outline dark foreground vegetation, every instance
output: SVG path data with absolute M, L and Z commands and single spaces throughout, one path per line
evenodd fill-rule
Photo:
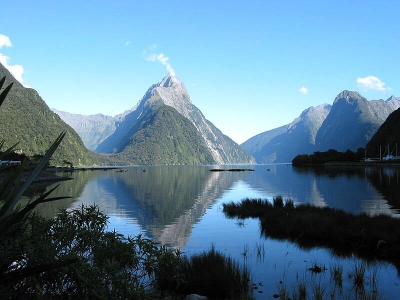
M 53 220 L 46 219 L 34 214 L 24 220 L 22 224 L 2 232 L 0 246 L 0 297 L 12 299 L 52 299 L 57 297 L 83 299 L 161 299 L 167 294 L 174 295 L 176 299 L 183 299 L 185 295 L 194 293 L 208 296 L 211 299 L 250 299 L 249 274 L 230 258 L 225 257 L 213 249 L 207 252 L 189 258 L 177 250 L 173 251 L 141 236 L 133 237 L 126 237 L 116 232 L 106 232 L 107 217 L 94 206 L 87 207 L 83 206 L 71 211 L 62 210 Z
M 116 232 L 107 231 L 107 217 L 95 206 L 82 207 L 71 211 L 62 210 L 52 219 L 46 219 L 34 213 L 34 207 L 64 198 L 50 196 L 54 188 L 31 200 L 28 204 L 22 205 L 19 201 L 24 193 L 45 168 L 66 134 L 63 131 L 36 164 L 27 168 L 27 162 L 9 169 L 6 176 L 0 184 L 0 299 L 163 299 L 166 295 L 175 297 L 169 299 L 183 299 L 185 294 L 197 293 L 206 296 L 210 299 L 250 299 L 249 276 L 248 271 L 233 261 L 212 249 L 208 252 L 188 258 L 178 251 L 171 250 L 139 235 L 135 237 L 126 237 Z M 0 106 L 11 88 L 12 84 L 3 89 L 5 78 L 0 80 Z M 4 140 L 0 142 L 0 160 L 13 153 L 16 145 L 2 151 Z
M 368 260 L 381 260 L 393 263 L 400 274 L 400 220 L 386 215 L 369 216 L 365 214 L 356 215 L 328 207 L 319 208 L 308 204 L 295 206 L 292 200 L 283 201 L 282 197 L 275 197 L 272 203 L 267 200 L 259 199 L 244 199 L 238 204 L 233 203 L 223 205 L 223 212 L 230 218 L 259 218 L 261 222 L 261 231 L 265 236 L 277 239 L 291 241 L 306 249 L 317 247 L 325 247 L 331 250 L 335 255 L 349 257 L 354 254 L 361 258 Z
M 343 162 L 341 163 L 359 162 L 365 158 L 365 152 L 363 148 L 360 148 L 355 152 L 348 150 L 345 152 L 340 152 L 334 149 L 330 149 L 324 152 L 317 151 L 312 154 L 305 154 L 297 155 L 292 161 L 292 165 L 309 165 L 324 164 L 332 162 Z

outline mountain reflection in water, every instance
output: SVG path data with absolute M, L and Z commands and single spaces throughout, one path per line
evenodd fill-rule
M 284 199 L 291 198 L 296 203 L 311 203 L 317 206 L 328 206 L 354 213 L 364 212 L 369 214 L 384 213 L 397 217 L 397 211 L 400 207 L 399 169 L 378 167 L 336 167 L 300 168 L 289 165 L 251 165 L 254 171 L 238 172 L 209 172 L 214 166 L 145 166 L 129 167 L 120 172 L 116 169 L 79 171 L 63 175 L 75 178 L 61 183 L 52 196 L 68 196 L 72 198 L 41 205 L 38 209 L 42 215 L 53 216 L 60 207 L 72 209 L 84 205 L 96 204 L 110 218 L 109 230 L 115 230 L 123 234 L 135 236 L 140 233 L 162 244 L 172 247 L 178 247 L 189 254 L 208 250 L 213 244 L 216 249 L 225 253 L 250 267 L 254 279 L 263 283 L 265 291 L 275 291 L 284 271 L 289 267 L 294 274 L 302 274 L 304 268 L 310 267 L 311 262 L 318 262 L 327 266 L 338 263 L 332 253 L 324 249 L 315 249 L 304 251 L 294 244 L 286 241 L 278 241 L 262 237 L 258 220 L 232 220 L 225 217 L 222 211 L 222 203 L 237 202 L 245 197 L 271 199 L 280 194 Z M 388 296 L 400 292 L 400 282 L 395 269 L 385 265 L 378 283 Z M 354 260 L 340 261 L 350 273 Z M 251 248 L 262 249 L 265 256 L 261 258 Z M 256 299 L 263 299 L 261 294 L 256 295 Z M 230 168 L 224 165 L 217 168 Z M 242 253 L 247 253 L 245 260 Z
M 39 209 L 43 215 L 51 216 L 60 208 L 73 208 L 83 204 L 87 205 L 96 204 L 105 213 L 138 225 L 147 236 L 161 243 L 175 247 L 185 246 L 195 223 L 199 222 L 209 207 L 237 182 L 244 181 L 249 188 L 264 194 L 267 199 L 277 195 L 293 199 L 295 203 L 310 203 L 317 206 L 329 206 L 355 213 L 364 212 L 370 214 L 382 213 L 395 215 L 400 207 L 399 195 L 400 191 L 398 176 L 399 170 L 370 167 L 333 167 L 301 168 L 288 165 L 257 165 L 254 172 L 210 172 L 211 166 L 147 166 L 127 168 L 127 172 L 118 172 L 114 169 L 81 171 L 64 174 L 75 179 L 61 183 L 52 196 L 67 196 L 72 198 L 43 205 Z M 238 198 L 225 200 L 230 201 L 238 201 L 250 195 L 237 191 Z

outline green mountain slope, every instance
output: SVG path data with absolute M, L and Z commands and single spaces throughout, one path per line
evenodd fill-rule
M 0 78 L 6 77 L 6 86 L 11 82 L 15 83 L 0 109 L 0 139 L 4 139 L 7 147 L 19 142 L 17 149 L 21 149 L 26 155 L 31 156 L 38 154 L 42 156 L 61 132 L 66 131 L 66 135 L 52 159 L 52 164 L 61 164 L 65 160 L 71 162 L 75 165 L 89 165 L 94 164 L 95 160 L 91 152 L 86 149 L 82 141 L 78 135 L 72 128 L 62 121 L 58 115 L 52 112 L 36 91 L 32 89 L 23 87 L 1 63 L 0 66 Z
M 119 148 L 124 150 L 112 156 L 122 160 L 129 161 L 134 164 L 208 164 L 215 163 L 207 148 L 203 144 L 198 132 L 192 123 L 170 106 L 162 105 L 154 111 L 150 109 L 143 118 L 141 122 L 137 123 L 127 135 L 128 139 L 127 144 L 116 145 Z M 125 138 L 120 141 L 127 141 Z

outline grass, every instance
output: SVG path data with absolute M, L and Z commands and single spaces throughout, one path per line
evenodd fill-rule
M 183 275 L 184 281 L 178 289 L 179 293 L 186 294 L 195 294 L 206 295 L 210 299 L 252 299 L 251 295 L 252 291 L 250 287 L 250 275 L 248 270 L 242 267 L 230 257 L 225 256 L 212 247 L 209 251 L 194 255 L 190 257 L 185 257 L 183 262 L 181 271 Z
M 290 286 L 288 284 L 288 275 L 286 271 L 283 272 L 283 278 L 280 282 L 277 288 L 278 292 L 273 297 L 285 300 L 326 299 L 361 299 L 365 300 L 372 299 L 381 299 L 377 287 L 377 275 L 375 270 L 370 277 L 366 276 L 366 267 L 365 263 L 359 262 L 355 262 L 350 271 L 345 282 L 343 276 L 343 266 L 339 264 L 334 265 L 330 267 L 330 277 L 327 278 L 323 272 L 309 272 L 310 269 L 306 269 L 303 275 L 296 274 L 296 282 Z M 317 267 L 324 270 L 324 266 L 320 266 L 318 263 L 314 263 L 312 268 Z M 369 290 L 365 287 L 370 286 Z
M 336 264 L 331 267 L 331 277 L 336 287 L 338 287 L 339 291 L 342 291 L 343 285 L 343 266 L 338 264 Z
M 233 203 L 223 205 L 223 211 L 229 218 L 259 218 L 261 222 L 261 231 L 264 236 L 282 240 L 288 240 L 294 242 L 304 249 L 310 249 L 316 247 L 324 247 L 329 249 L 336 255 L 343 257 L 349 257 L 354 254 L 368 261 L 379 260 L 390 262 L 394 264 L 400 274 L 400 220 L 386 215 L 371 216 L 364 214 L 355 215 L 344 211 L 327 207 L 315 207 L 308 204 L 295 206 L 292 200 L 284 201 L 281 197 L 277 197 L 271 202 L 266 199 L 243 199 L 239 204 Z

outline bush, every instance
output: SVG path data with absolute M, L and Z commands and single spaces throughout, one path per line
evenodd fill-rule
M 52 220 L 45 219 L 35 214 L 28 218 L 21 227 L 20 236 L 1 241 L 2 246 L 0 252 L 1 266 L 6 266 L 5 261 L 16 258 L 14 253 L 18 253 L 19 259 L 15 261 L 3 272 L 0 282 L 0 290 L 2 294 L 12 295 L 24 298 L 28 298 L 40 295 L 45 298 L 62 297 L 92 298 L 102 297 L 108 299 L 141 299 L 146 297 L 150 291 L 159 289 L 161 284 L 165 287 L 179 285 L 179 277 L 176 272 L 181 260 L 180 254 L 159 246 L 152 241 L 141 236 L 133 238 L 124 236 L 115 232 L 106 232 L 107 218 L 96 206 L 83 207 L 70 211 L 63 210 Z M 30 270 L 29 274 L 25 272 L 24 277 L 18 276 L 23 274 L 17 270 Z M 39 269 L 42 263 L 46 264 L 45 268 Z M 38 272 L 31 268 L 28 266 L 36 266 Z

